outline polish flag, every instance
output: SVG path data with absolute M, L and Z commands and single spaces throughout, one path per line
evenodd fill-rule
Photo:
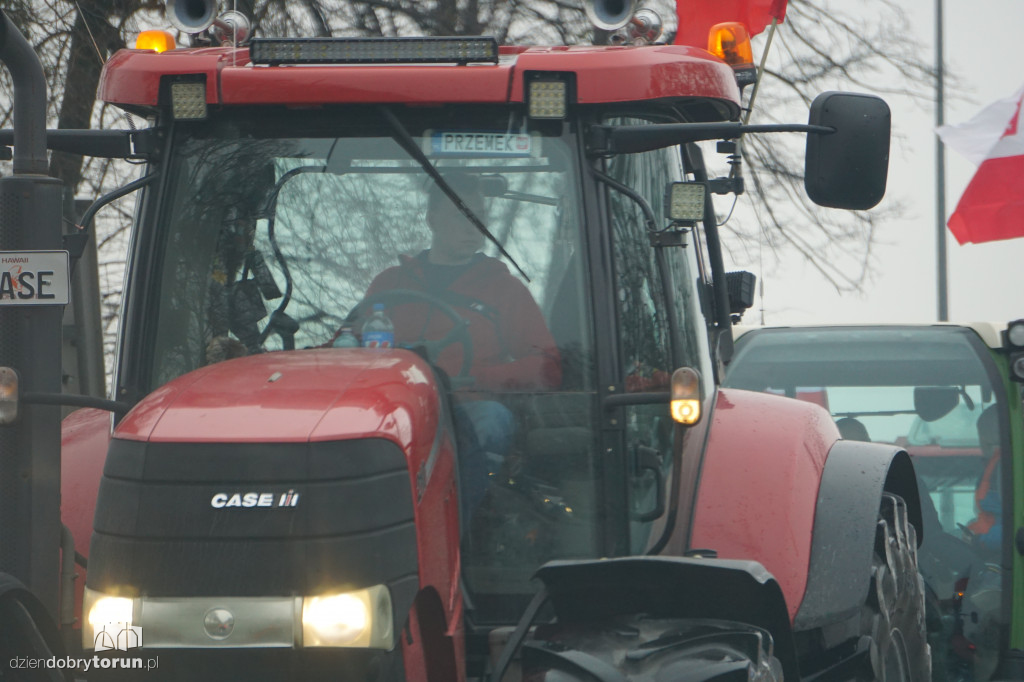
M 689 45 L 706 49 L 708 45 L 708 37 L 711 26 L 725 22 L 739 22 L 745 25 L 751 38 L 760 33 L 776 18 L 780 24 L 784 20 L 787 0 L 676 0 L 678 27 L 674 43 L 678 45 Z
M 1024 86 L 1015 95 L 991 104 L 965 123 L 954 126 L 942 126 L 936 130 L 944 144 L 957 151 L 979 166 L 947 223 L 948 227 L 960 244 L 987 242 L 1015 238 L 1024 236 L 1024 126 L 1019 125 L 1024 91 Z

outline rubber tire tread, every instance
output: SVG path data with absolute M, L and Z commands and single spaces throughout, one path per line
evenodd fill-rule
M 870 655 L 872 676 L 866 679 L 882 682 L 898 682 L 903 679 L 913 682 L 929 682 L 931 678 L 931 657 L 925 622 L 925 587 L 923 578 L 918 571 L 916 529 L 909 523 L 906 502 L 897 495 L 885 492 L 882 497 L 876 529 L 875 547 L 869 593 L 861 615 L 861 635 L 870 638 Z M 903 675 L 896 674 L 898 668 L 902 669 Z

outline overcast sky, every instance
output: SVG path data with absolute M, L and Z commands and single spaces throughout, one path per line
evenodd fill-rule
M 934 133 L 935 111 L 887 95 L 893 116 L 894 133 L 886 200 L 900 200 L 908 207 L 904 219 L 885 225 L 878 235 L 876 266 L 878 273 L 861 294 L 839 294 L 796 256 L 787 256 L 781 265 L 758 275 L 765 281 L 765 323 L 774 325 L 824 322 L 930 322 L 938 320 L 936 291 L 935 140 Z M 954 124 L 968 120 L 985 105 L 1013 94 L 1024 82 L 1024 60 L 1020 47 L 1024 26 L 1024 3 L 1020 0 L 943 0 L 945 67 L 958 76 L 965 89 L 946 88 L 945 123 Z M 959 245 L 947 231 L 949 316 L 952 321 L 986 320 L 999 323 L 1024 317 L 1024 238 L 979 245 Z M 929 64 L 935 61 L 935 0 L 904 0 L 904 6 L 926 51 Z M 948 218 L 976 168 L 956 152 L 946 149 L 946 205 Z M 878 15 L 871 0 L 857 0 L 867 17 Z M 743 320 L 756 325 L 760 300 Z

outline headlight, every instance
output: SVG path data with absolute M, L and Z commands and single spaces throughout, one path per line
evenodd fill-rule
M 350 647 L 391 649 L 394 645 L 392 607 L 389 591 L 385 585 L 380 585 L 352 592 L 304 598 L 302 612 L 303 647 Z
M 1019 349 L 1024 348 L 1024 320 L 1016 320 L 1008 323 L 1006 334 L 1006 339 L 1012 349 Z
M 97 638 L 102 637 L 102 633 L 106 632 L 116 641 L 118 633 L 132 626 L 134 614 L 135 600 L 130 598 L 113 596 L 85 588 L 83 603 L 83 611 L 86 615 L 85 622 L 82 629 L 83 648 L 88 649 L 98 648 L 102 649 L 111 648 L 106 641 L 106 636 L 97 647 Z

